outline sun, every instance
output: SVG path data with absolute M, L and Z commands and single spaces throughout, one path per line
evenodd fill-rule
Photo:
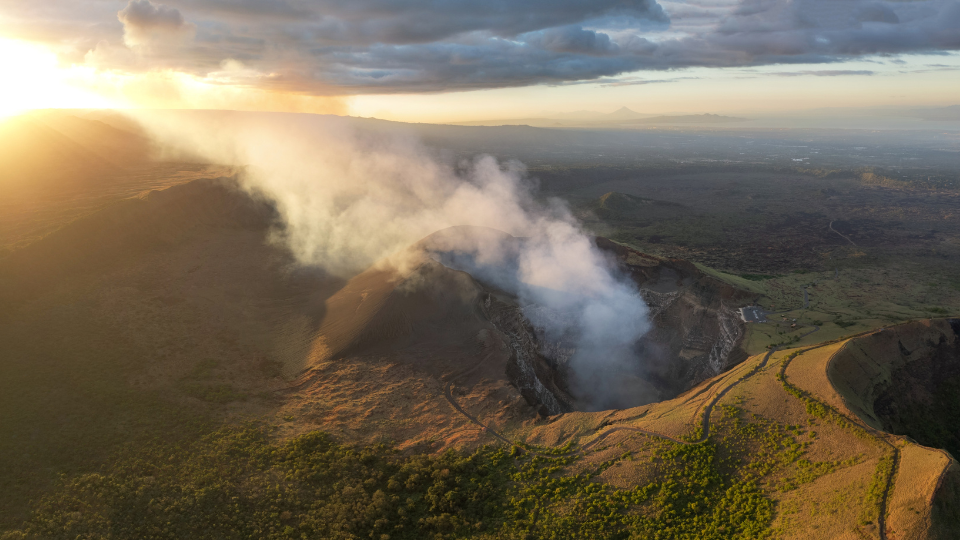
M 83 79 L 89 76 L 89 69 L 81 66 L 61 66 L 55 54 L 44 47 L 27 42 L 7 39 L 0 37 L 0 71 L 3 81 L 0 85 L 0 118 L 6 117 L 34 109 L 55 108 L 96 108 L 111 107 L 110 101 L 82 87 Z

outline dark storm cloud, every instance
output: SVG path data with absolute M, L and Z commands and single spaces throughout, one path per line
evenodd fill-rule
M 524 41 L 529 46 L 540 48 L 557 53 L 568 53 L 590 55 L 604 55 L 615 54 L 619 51 L 619 47 L 611 41 L 607 34 L 584 29 L 579 26 L 568 26 L 559 28 L 552 28 L 525 37 Z
M 318 43 L 334 45 L 409 44 L 430 43 L 468 32 L 483 31 L 499 37 L 512 37 L 523 33 L 595 21 L 619 22 L 626 25 L 635 25 L 642 20 L 668 23 L 667 17 L 656 0 L 489 0 L 482 2 L 474 0 L 344 0 L 292 1 L 277 0 L 229 2 L 225 0 L 173 0 L 170 4 L 211 17 L 226 16 L 246 16 L 250 19 L 265 16 L 283 19 L 295 17 L 301 20 L 286 29 Z
M 235 60 L 260 75 L 244 82 L 264 87 L 307 92 L 423 92 L 564 83 L 612 77 L 639 70 L 666 70 L 689 67 L 744 67 L 776 64 L 833 63 L 876 55 L 888 57 L 908 53 L 941 53 L 960 49 L 960 0 L 881 1 L 871 0 L 663 0 L 662 6 L 654 0 L 331 0 L 134 0 L 125 7 L 100 0 L 48 0 L 42 3 L 0 0 L 0 34 L 54 43 L 74 61 L 95 50 L 99 67 L 141 70 L 157 66 L 203 75 L 221 70 L 226 61 Z M 176 47 L 141 47 L 137 63 L 117 51 L 133 29 L 191 28 Z M 111 58 L 128 58 L 127 64 L 110 66 Z

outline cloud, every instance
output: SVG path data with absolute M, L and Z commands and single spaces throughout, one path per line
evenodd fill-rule
M 131 0 L 129 4 L 122 10 L 118 12 L 118 18 L 128 29 L 132 28 L 144 31 L 154 30 L 173 31 L 181 29 L 185 23 L 181 13 L 176 9 L 161 5 L 155 5 L 148 0 Z
M 557 53 L 567 53 L 589 55 L 603 55 L 616 54 L 620 48 L 612 42 L 607 34 L 584 29 L 579 26 L 568 26 L 559 28 L 553 28 L 539 32 L 535 35 L 526 38 L 525 42 L 529 45 L 538 46 L 546 50 Z
M 466 33 L 481 31 L 500 37 L 512 37 L 523 33 L 601 20 L 618 21 L 622 24 L 635 25 L 642 21 L 669 22 L 656 0 L 596 0 L 589 2 L 566 0 L 491 0 L 484 2 L 469 0 L 449 0 L 442 2 L 422 0 L 322 0 L 311 2 L 290 2 L 278 0 L 230 2 L 223 0 L 203 0 L 194 2 L 180 1 L 184 8 L 202 12 L 214 20 L 233 17 L 249 22 L 259 18 L 262 30 L 271 31 L 276 23 L 301 33 L 288 36 L 295 40 L 306 38 L 316 45 L 367 46 L 378 43 L 395 45 L 432 43 Z M 290 24 L 290 17 L 296 17 L 294 24 Z
M 510 0 L 433 2 L 426 0 L 165 0 L 164 4 L 134 0 L 118 15 L 99 0 L 47 0 L 42 9 L 34 3 L 12 3 L 0 24 L 2 34 L 49 42 L 77 62 L 99 47 L 97 67 L 130 70 L 169 69 L 203 77 L 219 70 L 225 60 L 238 60 L 254 75 L 246 81 L 262 89 L 321 94 L 432 92 L 566 83 L 612 77 L 641 70 L 667 70 L 692 67 L 744 67 L 781 64 L 830 64 L 871 57 L 960 50 L 960 2 L 953 0 L 894 1 L 874 0 L 662 0 Z M 107 55 L 111 47 L 142 48 L 137 53 L 150 61 L 131 62 L 120 50 Z
M 629 86 L 635 86 L 651 84 L 670 83 L 685 80 L 695 80 L 701 78 L 688 76 L 686 77 L 677 77 L 666 79 L 646 79 L 635 77 L 621 77 L 617 78 L 605 77 L 591 80 L 581 81 L 575 81 L 559 83 L 555 86 L 570 86 L 577 85 L 594 84 L 606 87 Z
M 194 29 L 193 25 L 186 23 L 179 10 L 160 4 L 154 4 L 148 0 L 130 0 L 129 4 L 117 13 L 117 18 L 124 26 L 124 41 L 128 46 L 135 47 L 153 45 L 170 45 L 172 40 L 176 41 L 190 37 Z
M 892 24 L 896 24 L 900 22 L 899 18 L 891 8 L 879 2 L 874 2 L 860 7 L 857 13 L 857 20 L 861 22 L 878 22 Z
M 868 70 L 803 70 L 805 71 L 789 72 L 781 72 L 771 73 L 771 75 L 783 77 L 810 76 L 827 77 L 852 75 L 869 76 L 874 75 L 875 72 Z

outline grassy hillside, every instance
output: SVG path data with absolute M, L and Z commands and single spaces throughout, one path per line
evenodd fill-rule
M 758 356 L 674 400 L 628 410 L 565 414 L 509 431 L 515 443 L 451 449 L 438 453 L 400 452 L 388 444 L 352 444 L 318 431 L 290 438 L 268 425 L 247 423 L 216 429 L 194 439 L 124 445 L 99 470 L 63 476 L 37 503 L 24 525 L 8 530 L 3 538 L 150 537 L 218 536 L 222 537 L 427 538 L 716 538 L 888 538 L 897 533 L 919 538 L 950 538 L 956 527 L 958 476 L 948 455 L 872 428 L 846 405 L 859 397 L 838 389 L 827 375 L 828 366 L 850 342 L 842 342 Z

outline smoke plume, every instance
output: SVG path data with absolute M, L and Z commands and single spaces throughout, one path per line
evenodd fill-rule
M 519 297 L 529 318 L 546 333 L 548 339 L 572 341 L 576 352 L 568 359 L 574 393 L 590 408 L 636 404 L 630 390 L 618 390 L 624 373 L 636 372 L 638 361 L 632 347 L 648 328 L 647 309 L 634 284 L 623 276 L 582 229 L 562 200 L 536 201 L 535 188 L 519 162 L 499 162 L 491 156 L 478 156 L 466 162 L 450 163 L 398 128 L 349 118 L 299 115 L 209 112 L 173 113 L 143 113 L 137 117 L 172 151 L 192 153 L 210 161 L 242 167 L 241 181 L 246 189 L 275 203 L 285 224 L 277 236 L 302 264 L 318 266 L 347 278 L 377 262 L 402 267 L 404 249 L 429 235 L 450 227 L 467 225 L 494 228 L 519 238 L 509 244 L 489 238 L 458 246 L 459 259 L 442 260 L 445 264 L 469 270 L 479 279 L 489 281 Z

